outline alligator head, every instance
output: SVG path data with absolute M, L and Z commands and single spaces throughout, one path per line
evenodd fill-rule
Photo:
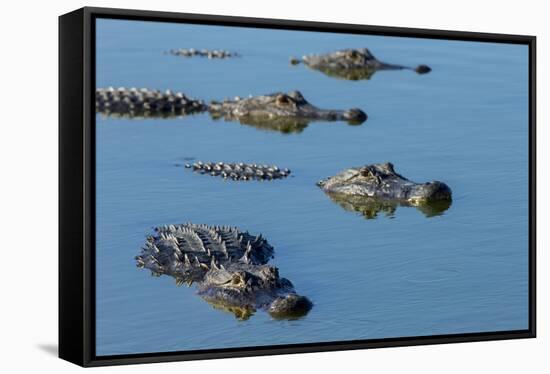
M 277 268 L 266 264 L 273 255 L 273 249 L 261 235 L 255 236 L 232 227 L 200 225 L 188 223 L 180 225 L 172 225 L 156 228 L 155 234 L 148 237 L 140 253 L 136 258 L 138 267 L 149 269 L 155 275 L 165 274 L 174 277 L 178 285 L 197 283 L 199 295 L 216 308 L 232 312 L 238 319 L 246 319 L 257 309 L 267 310 L 274 318 L 295 318 L 305 315 L 313 305 L 306 297 L 297 295 L 292 284 L 288 279 L 280 277 Z
M 270 128 L 274 130 L 286 132 L 299 132 L 312 121 L 346 121 L 351 124 L 360 124 L 366 120 L 367 116 L 362 110 L 355 108 L 347 110 L 330 110 L 318 108 L 308 102 L 299 91 L 293 91 L 286 93 L 278 92 L 273 94 L 244 98 L 237 98 L 221 102 L 211 101 L 209 110 L 213 119 L 222 118 L 233 121 L 237 120 L 243 124 L 252 125 L 261 128 Z
M 221 306 L 230 311 L 235 307 L 253 312 L 257 308 L 266 309 L 274 318 L 290 318 L 304 316 L 313 306 L 307 298 L 296 294 L 292 284 L 288 279 L 280 277 L 277 267 L 265 265 L 232 264 L 226 268 L 215 269 L 207 273 L 199 288 L 199 294 L 211 304 Z
M 371 78 L 374 73 L 380 70 L 401 70 L 403 69 L 412 70 L 420 74 L 424 74 L 430 72 L 431 68 L 426 65 L 420 65 L 415 68 L 405 66 L 386 63 L 379 60 L 366 48 L 358 49 L 345 49 L 326 54 L 303 56 L 302 61 L 291 57 L 291 64 L 298 64 L 301 62 L 310 68 L 321 72 L 329 76 L 349 80 L 367 80 Z
M 437 181 L 425 183 L 415 183 L 396 173 L 391 163 L 382 163 L 347 169 L 334 176 L 318 182 L 318 186 L 322 188 L 326 193 L 335 196 L 349 196 L 365 198 L 374 201 L 393 201 L 401 205 L 425 207 L 432 206 L 439 206 L 439 209 L 445 208 L 445 204 L 434 204 L 438 202 L 451 202 L 452 198 L 451 189 L 444 183 Z M 351 201 L 356 205 L 361 205 L 356 202 Z M 431 210 L 426 208 L 427 213 Z

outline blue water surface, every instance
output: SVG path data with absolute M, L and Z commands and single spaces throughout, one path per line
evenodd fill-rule
M 370 117 L 362 126 L 322 122 L 312 123 L 300 132 L 287 134 L 209 118 L 207 114 L 168 119 L 124 119 L 96 115 L 97 156 L 96 351 L 104 355 L 252 346 L 527 329 L 528 317 L 528 47 L 521 45 L 225 27 L 98 19 L 97 24 L 97 87 L 144 87 L 182 91 L 188 96 L 208 100 L 299 89 L 310 102 L 320 107 L 338 109 L 360 107 Z M 202 301 L 193 288 L 177 287 L 171 276 L 151 277 L 148 271 L 136 269 L 134 257 L 155 225 L 189 222 L 236 226 L 265 236 L 276 249 L 273 265 L 315 304 L 309 315 L 297 320 L 276 320 L 260 310 L 245 322 Z M 327 197 L 314 182 L 352 166 L 391 160 L 398 172 L 415 181 L 444 180 L 453 190 L 453 205 L 439 216 L 427 217 L 415 208 L 400 207 L 392 214 L 366 220 L 360 213 L 347 211 Z M 408 70 L 377 72 L 370 80 L 350 81 L 332 78 L 301 65 L 289 66 L 289 57 L 366 46 L 381 60 L 411 66 L 427 63 L 434 71 L 422 76 Z M 192 159 L 269 163 L 292 169 L 292 178 L 266 183 L 237 183 L 194 174 L 178 165 Z M 164 54 L 169 48 L 219 48 L 240 53 L 243 57 L 227 59 L 182 58 Z

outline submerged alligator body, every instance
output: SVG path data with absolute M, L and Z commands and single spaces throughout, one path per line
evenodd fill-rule
M 277 268 L 266 263 L 273 257 L 273 248 L 261 235 L 255 236 L 233 227 L 186 223 L 186 224 L 162 226 L 155 229 L 155 234 L 148 237 L 140 254 L 136 256 L 137 266 L 151 270 L 152 274 L 159 276 L 163 274 L 175 277 L 177 285 L 197 283 L 199 295 L 216 308 L 232 312 L 237 318 L 244 319 L 249 317 L 258 309 L 264 309 L 275 318 L 295 318 L 305 315 L 313 305 L 306 297 L 297 295 L 292 284 L 288 279 L 280 277 Z
M 452 193 L 450 188 L 444 183 L 437 181 L 425 183 L 415 183 L 396 173 L 391 163 L 370 164 L 362 167 L 346 169 L 338 174 L 318 182 L 318 186 L 333 200 L 348 210 L 359 211 L 367 218 L 374 218 L 378 211 L 385 211 L 391 215 L 397 206 L 416 206 L 428 216 L 437 215 L 449 208 L 452 200 Z
M 204 49 L 198 50 L 193 48 L 187 49 L 180 48 L 182 49 L 172 49 L 167 52 L 168 53 L 175 56 L 190 57 L 198 56 L 199 57 L 205 57 L 209 59 L 223 59 L 233 57 L 240 57 L 239 53 L 226 51 L 224 50 L 212 50 Z
M 152 90 L 145 88 L 116 88 L 111 87 L 96 89 L 96 111 L 103 114 L 111 116 L 132 118 L 147 117 L 174 117 L 203 112 L 207 110 L 207 107 L 203 101 L 189 98 L 181 92 L 173 92 L 169 90 L 162 92 L 158 90 Z
M 420 65 L 415 68 L 399 65 L 391 64 L 380 61 L 366 48 L 358 49 L 345 49 L 326 54 L 316 55 L 309 55 L 303 56 L 302 61 L 292 57 L 290 61 L 292 65 L 303 63 L 310 68 L 321 72 L 329 76 L 349 80 L 367 80 L 371 78 L 374 73 L 380 70 L 404 70 L 402 69 L 412 70 L 420 74 L 424 74 L 430 72 L 431 68 L 426 65 Z
M 199 161 L 192 164 L 189 163 L 184 166 L 198 173 L 221 177 L 225 179 L 230 179 L 236 181 L 258 180 L 259 181 L 279 179 L 286 178 L 291 172 L 288 168 L 282 169 L 275 165 L 265 165 L 238 163 L 210 162 L 205 162 Z
M 226 100 L 222 102 L 212 101 L 209 107 L 210 114 L 214 119 L 221 118 L 232 121 L 236 120 L 243 124 L 248 124 L 263 128 L 271 128 L 275 130 L 286 129 L 290 132 L 294 132 L 293 128 L 303 128 L 313 121 L 346 121 L 351 124 L 360 124 L 366 120 L 367 116 L 362 110 L 355 108 L 347 110 L 330 110 L 318 108 L 308 102 L 299 91 L 292 91 L 288 93 L 279 92 L 271 94 L 246 98 L 237 97 L 232 100 Z

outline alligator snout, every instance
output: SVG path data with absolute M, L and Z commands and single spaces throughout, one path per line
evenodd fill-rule
M 420 74 L 424 74 L 428 73 L 432 70 L 429 66 L 425 65 L 421 64 L 423 65 L 419 65 L 413 70 L 417 73 Z
M 297 318 L 306 315 L 312 307 L 313 303 L 306 297 L 291 293 L 283 297 L 278 297 L 270 304 L 268 311 L 272 317 L 279 319 Z
M 353 108 L 348 110 L 343 113 L 344 119 L 349 122 L 347 123 L 354 124 L 360 124 L 367 120 L 368 117 L 366 113 L 361 110 L 357 108 Z
M 441 200 L 451 200 L 452 196 L 451 190 L 445 183 L 437 181 L 433 181 L 428 183 L 416 185 L 411 191 L 409 195 L 408 200 L 412 203 L 421 203 L 430 201 Z

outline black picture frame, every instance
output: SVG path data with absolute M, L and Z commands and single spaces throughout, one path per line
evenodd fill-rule
M 536 36 L 529 36 L 374 26 L 303 21 L 266 19 L 136 10 L 85 7 L 59 17 L 59 313 L 59 357 L 81 366 L 97 366 L 282 354 L 403 346 L 527 338 L 536 337 Z M 361 34 L 500 43 L 523 44 L 529 46 L 529 280 L 529 328 L 525 330 L 350 341 L 188 351 L 105 356 L 95 356 L 95 133 L 95 22 L 96 18 L 107 18 L 195 24 L 200 24 Z

